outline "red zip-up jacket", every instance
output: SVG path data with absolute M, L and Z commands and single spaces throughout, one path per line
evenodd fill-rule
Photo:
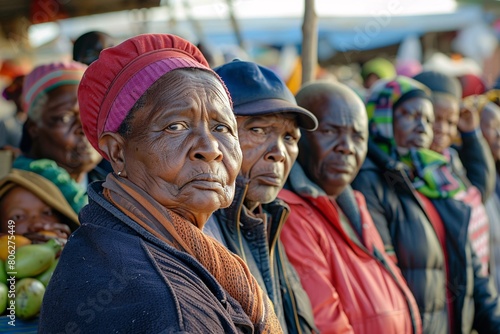
M 361 236 L 342 213 L 335 201 L 324 195 L 314 197 L 306 195 L 300 196 L 286 189 L 282 190 L 278 196 L 291 207 L 291 213 L 282 231 L 281 238 L 290 261 L 297 270 L 304 288 L 308 294 L 313 308 L 316 325 L 323 334 L 334 333 L 383 334 L 422 333 L 420 314 L 415 300 L 398 268 L 384 251 L 384 245 L 370 216 L 361 193 L 353 191 L 349 188 L 353 204 L 358 206 L 361 225 Z

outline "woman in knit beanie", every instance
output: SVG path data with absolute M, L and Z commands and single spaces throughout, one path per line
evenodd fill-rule
M 23 87 L 23 109 L 28 113 L 28 119 L 24 126 L 21 144 L 22 154 L 14 162 L 12 167 L 29 171 L 34 168 L 30 165 L 36 161 L 47 160 L 42 164 L 52 164 L 62 177 L 72 179 L 73 187 L 79 188 L 85 193 L 88 183 L 96 179 L 101 179 L 105 176 L 93 170 L 102 158 L 92 147 L 83 132 L 80 117 L 80 111 L 77 99 L 77 89 L 84 72 L 87 66 L 77 62 L 62 62 L 40 65 L 27 75 Z

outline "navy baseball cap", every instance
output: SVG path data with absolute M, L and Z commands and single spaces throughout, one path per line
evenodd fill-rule
M 213 69 L 222 79 L 230 92 L 233 103 L 234 114 L 242 116 L 250 116 L 288 113 L 296 115 L 298 127 L 311 131 L 317 128 L 318 122 L 315 116 L 307 110 L 297 105 L 295 98 L 283 81 L 281 81 L 275 73 L 268 69 L 255 63 L 237 60 L 233 61 Z

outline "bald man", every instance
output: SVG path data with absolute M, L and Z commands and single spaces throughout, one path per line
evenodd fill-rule
M 299 144 L 299 156 L 292 169 L 285 187 L 278 196 L 291 207 L 291 213 L 282 231 L 281 238 L 290 261 L 296 269 L 312 304 L 316 324 L 321 333 L 384 333 L 389 334 L 421 332 L 421 323 L 416 303 L 399 270 L 384 251 L 383 243 L 369 214 L 362 194 L 351 189 L 350 184 L 358 172 L 366 156 L 368 137 L 368 122 L 365 107 L 360 98 L 345 85 L 339 84 L 316 82 L 303 87 L 296 96 L 297 102 L 300 106 L 312 112 L 318 119 L 319 127 L 315 132 L 303 132 Z

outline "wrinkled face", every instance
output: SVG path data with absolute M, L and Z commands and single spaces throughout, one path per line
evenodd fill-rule
M 304 134 L 304 144 L 301 143 L 300 161 L 308 176 L 330 196 L 337 196 L 351 183 L 359 170 L 366 156 L 368 137 L 368 124 L 367 115 L 361 101 L 351 101 L 341 98 L 331 97 L 312 110 L 318 119 L 319 125 L 318 130 Z
M 251 209 L 261 203 L 268 203 L 276 199 L 278 193 L 284 185 L 292 166 L 298 156 L 298 141 L 300 137 L 300 131 L 293 115 L 285 114 L 272 114 L 274 115 L 251 116 L 237 116 L 238 130 L 243 157 L 243 161 L 240 174 L 250 180 L 249 187 L 245 200 L 245 205 Z
M 241 163 L 241 152 L 239 146 L 236 123 L 228 97 L 222 85 L 213 74 L 202 71 L 193 72 L 178 70 L 167 74 L 171 78 L 162 85 L 154 85 L 150 97 L 142 108 L 136 111 L 131 123 L 130 134 L 125 141 L 123 150 L 125 177 L 146 191 L 158 202 L 165 207 L 169 208 L 186 218 L 192 213 L 211 213 L 216 210 L 230 205 L 234 195 L 234 185 Z
M 435 120 L 433 126 L 434 137 L 432 142 L 431 149 L 437 152 L 441 153 L 446 149 L 450 147 L 453 139 L 457 136 L 458 130 L 457 126 L 458 124 L 460 114 L 458 101 L 452 97 L 446 96 L 440 96 L 435 98 L 433 104 Z
M 494 159 L 496 161 L 500 161 L 500 107 L 490 102 L 487 106 L 485 106 L 481 114 L 480 126 L 484 137 L 487 142 L 488 143 Z
M 394 111 L 393 126 L 394 138 L 397 146 L 408 149 L 413 148 L 429 148 L 432 142 L 433 135 L 432 126 L 434 119 L 434 115 L 432 103 L 427 99 L 419 97 L 411 98 L 399 105 Z
M 33 144 L 32 151 L 36 159 L 45 158 L 53 160 L 61 167 L 67 170 L 70 174 L 87 172 L 93 169 L 101 159 L 100 155 L 91 145 L 83 133 L 82 126 L 80 119 L 80 112 L 77 100 L 77 85 L 63 85 L 49 92 L 47 101 L 40 112 L 40 119 L 32 123 L 29 129 Z
M 15 233 L 21 235 L 28 233 L 49 233 L 58 237 L 67 239 L 71 232 L 68 226 L 62 223 L 58 213 L 31 192 L 17 185 L 16 187 L 8 191 L 6 195 L 0 200 L 0 208 L 1 228 L 0 232 L 5 233 L 8 231 L 8 221 L 12 219 L 15 223 Z

